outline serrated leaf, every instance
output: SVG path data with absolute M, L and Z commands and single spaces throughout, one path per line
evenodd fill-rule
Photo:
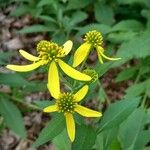
M 131 98 L 133 99 L 128 99 L 122 100 L 110 105 L 104 114 L 102 118 L 99 126 L 99 130 L 98 131 L 100 132 L 105 129 L 107 128 L 111 128 L 119 125 L 132 113 L 134 109 L 138 106 L 140 98 Z
M 5 122 L 8 127 L 21 137 L 24 138 L 26 137 L 26 133 L 24 123 L 23 118 L 18 108 L 9 100 L 4 97 L 0 96 L 0 113 L 3 117 Z
M 72 145 L 72 150 L 91 150 L 95 142 L 96 136 L 96 132 L 90 127 L 84 126 L 84 125 L 82 126 L 77 126 L 76 131 L 76 136 L 75 140 Z
M 143 109 L 139 108 L 137 109 L 136 109 L 120 127 L 119 133 L 119 137 L 122 147 L 122 149 L 131 150 L 135 149 L 134 147 L 136 142 L 139 137 L 142 130 L 143 130 L 143 126 L 145 121 L 145 113 Z
M 117 52 L 117 56 L 119 56 L 124 59 L 126 58 L 130 59 L 135 58 L 143 58 L 149 55 L 150 55 L 150 39 L 149 35 L 140 35 L 142 36 L 133 39 L 127 42 L 124 42 L 120 47 Z
M 43 128 L 39 135 L 35 142 L 34 142 L 32 146 L 35 147 L 37 147 L 51 140 L 56 137 L 56 136 L 62 132 L 65 127 L 65 123 L 64 116 L 61 115 L 55 116 L 55 118 L 54 118 L 48 123 L 44 129 Z
M 133 77 L 137 71 L 137 68 L 135 67 L 130 67 L 132 68 L 127 68 L 118 74 L 115 80 L 116 82 L 120 82 L 126 80 L 127 80 Z

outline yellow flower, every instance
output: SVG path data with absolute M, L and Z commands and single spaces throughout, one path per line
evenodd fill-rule
M 73 142 L 75 138 L 75 124 L 73 116 L 73 113 L 76 112 L 83 116 L 88 117 L 101 117 L 102 115 L 101 113 L 87 108 L 78 104 L 85 96 L 87 94 L 88 90 L 88 86 L 86 85 L 82 87 L 78 92 L 74 94 L 70 93 L 64 93 L 60 94 L 59 98 L 57 100 L 56 98 L 56 103 L 53 105 L 49 106 L 45 108 L 44 107 L 44 112 L 53 112 L 57 111 L 61 113 L 64 113 L 65 119 L 66 117 L 66 122 L 67 130 L 70 140 Z
M 20 72 L 25 72 L 33 70 L 43 65 L 49 65 L 48 78 L 48 83 L 47 85 L 50 92 L 53 97 L 57 97 L 58 98 L 60 91 L 60 86 L 59 75 L 57 66 L 58 66 L 69 76 L 77 80 L 86 81 L 90 81 L 91 79 L 91 77 L 76 70 L 61 60 L 61 58 L 66 56 L 70 51 L 72 47 L 72 41 L 68 41 L 62 46 L 64 47 L 59 46 L 55 43 L 50 41 L 42 40 L 37 45 L 37 49 L 39 56 L 37 57 L 30 54 L 22 50 L 19 51 L 22 56 L 27 59 L 31 61 L 32 61 L 32 63 L 28 65 L 7 65 L 6 67 L 9 69 Z
M 103 62 L 102 57 L 108 60 L 118 60 L 122 58 L 112 58 L 108 57 L 104 54 L 104 50 L 101 45 L 102 45 L 103 41 L 103 38 L 100 32 L 98 32 L 95 30 L 91 31 L 88 31 L 90 32 L 86 33 L 84 40 L 85 41 L 76 51 L 74 55 L 73 67 L 76 67 L 82 63 L 87 57 L 92 49 L 95 48 L 97 52 L 99 61 L 103 64 Z

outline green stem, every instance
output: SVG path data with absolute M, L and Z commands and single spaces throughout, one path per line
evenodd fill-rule
M 15 102 L 17 102 L 27 107 L 28 108 L 35 110 L 41 111 L 42 109 L 33 104 L 28 103 L 21 100 L 13 96 L 11 96 L 7 95 L 7 97 Z
M 143 99 L 142 100 L 141 107 L 144 108 L 147 98 L 147 94 L 145 92 Z
M 106 92 L 105 93 L 106 101 L 108 105 L 111 103 L 110 100 L 107 95 Z M 97 82 L 99 87 L 103 89 L 103 91 L 105 91 L 101 84 L 99 80 L 98 82 Z
M 83 62 L 80 68 L 79 67 L 79 71 L 82 71 L 86 63 L 87 58 L 89 54 L 88 54 L 84 61 Z M 73 87 L 76 87 L 77 81 L 75 80 L 73 84 Z M 90 51 L 89 50 L 89 52 L 90 52 Z
M 140 72 L 142 71 L 139 70 L 138 74 L 135 80 L 134 84 L 138 83 L 138 82 L 140 79 L 141 73 Z

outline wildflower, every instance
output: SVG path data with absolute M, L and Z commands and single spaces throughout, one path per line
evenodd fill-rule
M 59 98 L 57 100 L 56 98 L 56 103 L 53 105 L 49 106 L 45 108 L 44 107 L 44 112 L 55 112 L 57 111 L 61 113 L 64 113 L 65 119 L 66 117 L 66 122 L 67 130 L 70 140 L 73 142 L 75 138 L 75 124 L 73 116 L 74 113 L 76 112 L 83 116 L 88 117 L 99 117 L 103 115 L 101 113 L 87 108 L 78 104 L 85 96 L 87 94 L 88 90 L 88 86 L 86 85 L 82 87 L 78 92 L 74 94 L 70 93 L 64 93 L 60 94 Z
M 43 65 L 49 65 L 48 78 L 48 83 L 47 85 L 50 92 L 53 97 L 57 97 L 58 98 L 60 91 L 60 86 L 59 75 L 57 66 L 61 66 L 59 67 L 69 76 L 77 80 L 86 81 L 92 80 L 91 79 L 91 77 L 76 70 L 61 60 L 61 58 L 66 56 L 70 51 L 72 47 L 72 43 L 70 40 L 65 43 L 62 47 L 55 43 L 50 41 L 42 40 L 37 45 L 37 51 L 39 55 L 38 57 L 32 55 L 23 50 L 21 50 L 19 51 L 22 56 L 27 59 L 33 62 L 31 63 L 33 64 L 25 65 L 7 65 L 6 67 L 9 69 L 20 72 L 25 72 L 33 70 Z
M 73 67 L 76 67 L 82 63 L 87 57 L 92 49 L 95 48 L 97 52 L 99 61 L 103 64 L 103 62 L 102 57 L 108 60 L 118 60 L 121 58 L 112 58 L 108 57 L 104 54 L 104 50 L 101 45 L 102 45 L 103 41 L 103 38 L 100 32 L 98 32 L 95 30 L 91 31 L 88 31 L 90 32 L 86 33 L 84 40 L 85 41 L 76 51 L 74 55 Z

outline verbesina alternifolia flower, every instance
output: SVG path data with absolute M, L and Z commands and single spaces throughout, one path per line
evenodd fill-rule
M 73 116 L 74 113 L 77 113 L 85 117 L 100 117 L 102 116 L 101 112 L 98 112 L 85 107 L 78 104 L 86 95 L 88 91 L 88 87 L 89 86 L 85 85 L 79 90 L 75 94 L 71 93 L 61 93 L 58 98 L 56 97 L 55 96 L 56 101 L 54 105 L 49 106 L 45 108 L 44 107 L 44 112 L 50 113 L 48 112 L 54 112 L 58 111 L 59 113 L 63 113 L 66 119 L 67 130 L 70 140 L 73 142 L 75 138 L 75 122 Z
M 109 57 L 104 54 L 104 50 L 102 46 L 103 41 L 103 37 L 102 37 L 101 33 L 95 30 L 87 32 L 84 38 L 84 43 L 75 51 L 73 63 L 73 67 L 77 67 L 79 65 L 84 61 L 85 61 L 91 50 L 96 49 L 99 61 L 103 64 L 103 59 L 101 58 L 104 58 L 108 60 L 118 60 L 121 58 L 113 58 Z
M 72 41 L 67 41 L 63 46 L 59 46 L 59 45 L 51 41 L 42 40 L 37 44 L 37 48 L 36 49 L 38 53 L 38 56 L 34 56 L 30 54 L 23 50 L 21 50 L 19 51 L 21 55 L 25 58 L 30 61 L 32 61 L 32 63 L 28 65 L 7 65 L 6 67 L 9 69 L 20 72 L 25 72 L 33 70 L 39 67 L 44 65 L 48 65 L 49 66 L 48 77 L 48 82 L 47 86 L 50 92 L 53 97 L 57 98 L 59 97 L 60 89 L 60 83 L 59 78 L 58 65 L 62 70 L 62 71 L 72 78 L 82 81 L 90 81 L 91 79 L 91 77 L 76 70 L 64 62 L 62 59 L 64 57 L 71 51 L 72 47 Z

